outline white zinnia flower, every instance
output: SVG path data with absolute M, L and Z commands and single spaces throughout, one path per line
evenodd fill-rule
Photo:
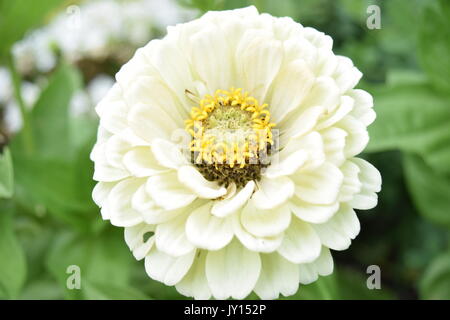
M 361 228 L 354 209 L 370 209 L 376 205 L 381 183 L 380 173 L 370 164 L 357 156 L 368 143 L 367 126 L 375 119 L 372 97 L 365 91 L 354 89 L 362 75 L 347 57 L 333 55 L 331 38 L 312 28 L 303 27 L 289 18 L 276 18 L 250 7 L 237 10 L 207 13 L 198 20 L 168 28 L 168 35 L 161 40 L 154 40 L 137 51 L 135 55 L 116 75 L 117 82 L 96 108 L 100 121 L 98 140 L 91 155 L 95 165 L 94 179 L 98 181 L 92 196 L 100 207 L 102 216 L 114 225 L 125 228 L 125 240 L 137 260 L 145 259 L 145 267 L 149 277 L 175 287 L 181 294 L 195 298 L 242 299 L 253 291 L 264 300 L 295 294 L 300 283 L 306 284 L 332 272 L 334 264 L 329 250 L 346 250 Z

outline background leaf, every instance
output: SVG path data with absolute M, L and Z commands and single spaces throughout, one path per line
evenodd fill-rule
M 450 72 L 450 59 L 447 58 L 450 56 L 450 42 L 447 40 L 450 39 L 450 2 L 445 0 L 440 0 L 436 1 L 430 1 L 424 11 L 418 24 L 419 28 L 419 52 L 420 60 L 424 69 L 435 86 L 445 92 L 450 92 L 450 84 L 448 80 Z
M 32 123 L 34 138 L 37 143 L 37 152 L 40 158 L 44 158 L 68 160 L 75 154 L 76 150 L 73 149 L 70 143 L 69 128 L 69 106 L 71 99 L 75 92 L 81 88 L 81 77 L 78 71 L 74 68 L 67 65 L 62 65 L 51 77 L 47 86 L 43 91 L 32 110 Z
M 12 216 L 8 209 L 7 210 L 3 204 L 0 205 L 1 210 L 0 215 L 0 293 L 0 297 L 11 299 L 17 298 L 24 283 L 26 276 L 26 264 L 24 252 L 16 237 L 13 227 Z
M 420 284 L 420 291 L 422 299 L 443 299 L 447 300 L 450 299 L 450 253 L 447 252 L 435 258 L 425 272 Z
M 0 39 L 2 39 L 0 46 L 0 61 L 9 50 L 13 43 L 22 38 L 26 31 L 42 23 L 51 10 L 54 9 L 65 0 L 40 0 L 38 5 L 33 5 L 29 0 L 16 0 L 12 1 L 6 0 L 0 0 Z
M 434 222 L 450 228 L 450 196 L 450 176 L 436 173 L 419 157 L 414 155 L 406 155 L 404 159 L 404 165 L 405 175 L 408 187 L 412 195 L 414 201 L 421 214 L 428 219 Z
M 109 229 L 108 232 L 104 232 L 97 236 L 81 235 L 66 233 L 61 234 L 54 239 L 47 258 L 47 267 L 50 272 L 60 284 L 66 297 L 72 299 L 76 298 L 93 299 L 106 299 L 149 298 L 138 290 L 130 287 L 132 265 L 135 261 L 123 240 L 123 231 L 116 229 Z M 66 287 L 66 282 L 69 275 L 65 272 L 70 265 L 75 265 L 79 267 L 81 271 L 81 290 L 75 289 L 71 290 Z
M 9 148 L 5 148 L 0 155 L 0 198 L 8 198 L 12 196 L 13 192 L 14 185 L 13 166 L 10 152 Z
M 426 83 L 420 84 L 415 83 L 375 88 L 372 91 L 375 101 L 375 110 L 377 114 L 377 120 L 369 127 L 370 141 L 367 152 L 383 151 L 397 149 L 404 151 L 419 153 L 429 165 L 439 172 L 450 172 L 450 106 L 448 97 L 438 94 Z

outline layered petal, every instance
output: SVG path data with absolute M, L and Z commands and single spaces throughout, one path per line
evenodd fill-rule
M 229 298 L 238 299 L 244 299 L 253 289 L 259 277 L 261 268 L 261 260 L 259 254 L 248 250 L 241 245 L 239 241 L 234 240 L 229 245 L 222 249 L 217 251 L 209 251 L 206 258 L 206 275 L 212 295 L 217 299 L 225 299 Z
M 283 257 L 291 262 L 296 264 L 312 262 L 319 256 L 321 248 L 321 242 L 318 236 L 312 227 L 308 223 L 304 222 L 297 218 L 293 218 L 289 227 L 285 232 L 283 240 L 277 251 Z
M 360 230 L 360 224 L 355 212 L 351 207 L 342 203 L 337 213 L 328 221 L 322 224 L 316 224 L 312 225 L 319 237 L 321 242 L 326 246 L 334 250 L 345 250 L 350 246 L 351 242 L 358 234 Z
M 147 181 L 146 189 L 156 204 L 166 210 L 175 210 L 186 206 L 193 202 L 198 197 L 193 192 L 178 181 L 178 177 L 176 172 L 169 172 L 150 177 Z
M 257 295 L 262 299 L 277 299 L 280 293 L 286 296 L 294 295 L 297 291 L 299 286 L 299 269 L 297 265 L 288 261 L 278 254 L 276 252 L 271 254 L 261 254 L 261 271 L 260 276 L 254 290 Z
M 343 174 L 336 166 L 327 162 L 321 166 L 313 170 L 307 171 L 301 171 L 292 176 L 292 178 L 295 184 L 295 195 L 303 201 L 315 204 L 326 205 L 334 203 L 337 199 L 338 194 L 343 181 Z
M 232 223 L 229 218 L 220 218 L 211 214 L 212 203 L 210 202 L 194 210 L 190 215 L 186 222 L 186 232 L 188 240 L 196 246 L 196 247 L 208 250 L 219 250 L 228 244 L 233 239 L 233 232 Z
M 261 237 L 269 237 L 277 235 L 283 232 L 289 226 L 291 219 L 291 214 L 288 205 L 285 204 L 278 207 L 267 210 L 258 209 L 254 206 L 253 202 L 249 202 L 242 210 L 240 219 L 242 224 L 247 231 L 256 236 Z
M 161 282 L 169 286 L 177 284 L 187 273 L 191 267 L 196 254 L 196 249 L 184 255 L 177 257 L 170 256 L 156 249 L 156 247 L 152 247 L 145 259 L 145 269 L 150 278 Z

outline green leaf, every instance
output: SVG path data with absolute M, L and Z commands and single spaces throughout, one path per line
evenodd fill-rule
M 74 155 L 75 151 L 70 143 L 69 110 L 69 104 L 74 93 L 80 88 L 82 83 L 81 76 L 77 70 L 67 65 L 63 65 L 58 70 L 51 78 L 48 85 L 41 94 L 32 111 L 32 125 L 35 143 L 37 147 L 37 151 L 40 157 L 54 159 L 67 159 Z
M 450 72 L 450 2 L 446 0 L 438 0 L 431 3 L 423 12 L 422 16 L 418 25 L 420 26 L 419 33 L 419 52 L 420 60 L 424 69 L 435 86 L 445 92 L 450 92 L 450 84 L 448 80 Z
M 433 260 L 424 273 L 421 279 L 419 286 L 421 299 L 446 300 L 450 299 L 450 252 L 446 253 L 442 254 Z
M 450 204 L 450 176 L 436 173 L 419 156 L 413 155 L 405 155 L 404 160 L 404 168 L 407 185 L 413 201 L 421 214 L 432 222 L 449 227 L 450 227 L 450 216 L 449 212 Z
M 31 114 L 33 134 L 36 150 L 31 155 L 25 152 L 21 144 L 22 140 L 15 138 L 12 143 L 13 154 L 16 171 L 16 198 L 19 203 L 30 211 L 48 212 L 64 222 L 72 225 L 81 231 L 94 230 L 100 225 L 94 221 L 100 221 L 97 208 L 92 201 L 91 194 L 94 184 L 92 179 L 93 171 L 93 164 L 89 159 L 89 155 L 95 140 L 96 121 L 75 119 L 69 117 L 68 107 L 73 94 L 81 85 L 80 75 L 77 70 L 69 66 L 62 66 L 52 76 L 47 87 L 42 93 L 34 107 Z
M 90 198 L 91 187 L 89 184 L 88 188 L 72 163 L 58 160 L 45 160 L 38 158 L 18 157 L 14 159 L 17 170 L 16 173 L 16 200 L 23 206 L 32 212 L 36 212 L 37 215 L 42 215 L 48 212 L 60 220 L 73 226 L 82 231 L 86 231 L 91 230 L 96 227 L 95 220 L 100 221 L 99 217 L 98 210 Z M 82 175 L 92 172 L 86 168 Z
M 370 275 L 362 272 L 359 272 L 349 268 L 340 268 L 338 274 L 337 273 L 339 287 L 340 299 L 351 300 L 376 300 L 393 299 L 394 296 L 390 289 L 385 287 L 385 285 L 383 282 L 383 269 L 381 266 L 381 289 L 369 289 L 367 286 L 367 280 Z
M 412 152 L 420 154 L 430 166 L 439 172 L 450 172 L 450 102 L 448 97 L 439 94 L 425 84 L 411 84 L 375 88 L 371 91 L 374 97 L 377 120 L 369 127 L 370 143 L 365 151 L 372 152 L 399 149 L 403 151 Z
M 26 286 L 23 290 L 21 295 L 19 299 L 24 300 L 59 300 L 63 299 L 62 291 L 60 286 L 55 280 L 49 279 L 40 279 L 33 282 Z
M 41 24 L 50 11 L 54 9 L 65 0 L 40 0 L 39 3 L 31 2 L 28 0 L 16 0 L 12 1 L 8 0 L 0 0 L 0 39 L 3 39 L 0 43 L 0 61 L 15 42 L 21 39 L 28 30 Z
M 5 148 L 1 154 L 0 152 L 0 198 L 7 198 L 11 197 L 13 193 L 14 183 L 13 170 L 13 166 L 9 149 Z
M 49 271 L 59 282 L 66 298 L 75 299 L 86 298 L 99 298 L 99 295 L 108 296 L 108 288 L 121 288 L 122 292 L 134 292 L 134 296 L 138 295 L 138 290 L 130 289 L 131 267 L 134 260 L 123 239 L 123 231 L 117 229 L 111 228 L 106 230 L 97 236 L 85 234 L 73 234 L 65 233 L 55 239 L 54 244 L 49 251 L 46 264 Z M 70 265 L 75 265 L 79 267 L 81 272 L 81 289 L 69 289 L 66 285 L 69 275 L 66 270 Z M 109 294 L 112 298 L 115 294 L 110 292 Z
M 101 283 L 92 283 L 87 280 L 84 284 L 84 298 L 90 300 L 147 300 L 150 298 L 137 289 L 129 286 L 117 286 Z
M 15 235 L 12 216 L 9 212 L 3 212 L 4 209 L 2 205 L 2 212 L 0 212 L 0 293 L 0 297 L 11 299 L 17 298 L 25 281 L 26 275 L 26 261 L 24 252 Z

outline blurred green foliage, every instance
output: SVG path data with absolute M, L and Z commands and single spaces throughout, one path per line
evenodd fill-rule
M 369 159 L 383 174 L 383 187 L 377 208 L 360 214 L 362 229 L 360 236 L 347 252 L 334 252 L 336 271 L 330 276 L 321 278 L 315 283 L 301 287 L 298 293 L 288 299 L 450 299 L 450 84 L 450 2 L 445 0 L 425 1 L 392 0 L 388 1 L 362 0 L 179 0 L 181 5 L 195 7 L 201 11 L 237 8 L 253 4 L 262 12 L 291 17 L 306 26 L 312 26 L 332 36 L 336 53 L 350 57 L 365 76 L 359 86 L 373 93 L 378 120 L 369 128 L 371 140 L 364 157 Z M 68 116 L 69 101 L 77 89 L 83 86 L 85 77 L 78 68 L 62 63 L 49 77 L 47 86 L 32 109 L 25 115 L 29 120 L 24 129 L 1 152 L 0 163 L 0 298 L 27 299 L 183 299 L 174 289 L 153 281 L 146 276 L 142 262 L 135 261 L 125 244 L 122 231 L 101 220 L 99 211 L 91 199 L 93 165 L 88 156 L 95 139 L 97 122 L 89 118 L 72 118 Z M 43 23 L 55 9 L 68 3 L 56 0 L 33 2 L 0 0 L 0 61 L 7 62 L 11 46 L 31 28 Z M 367 290 L 367 265 L 380 265 L 382 274 L 382 290 Z M 71 265 L 80 265 L 83 279 L 81 290 L 68 290 L 66 268 Z M 370 30 L 366 27 L 367 7 L 374 3 L 381 7 L 381 30 Z M 31 132 L 33 141 L 29 146 L 22 137 L 27 129 Z

